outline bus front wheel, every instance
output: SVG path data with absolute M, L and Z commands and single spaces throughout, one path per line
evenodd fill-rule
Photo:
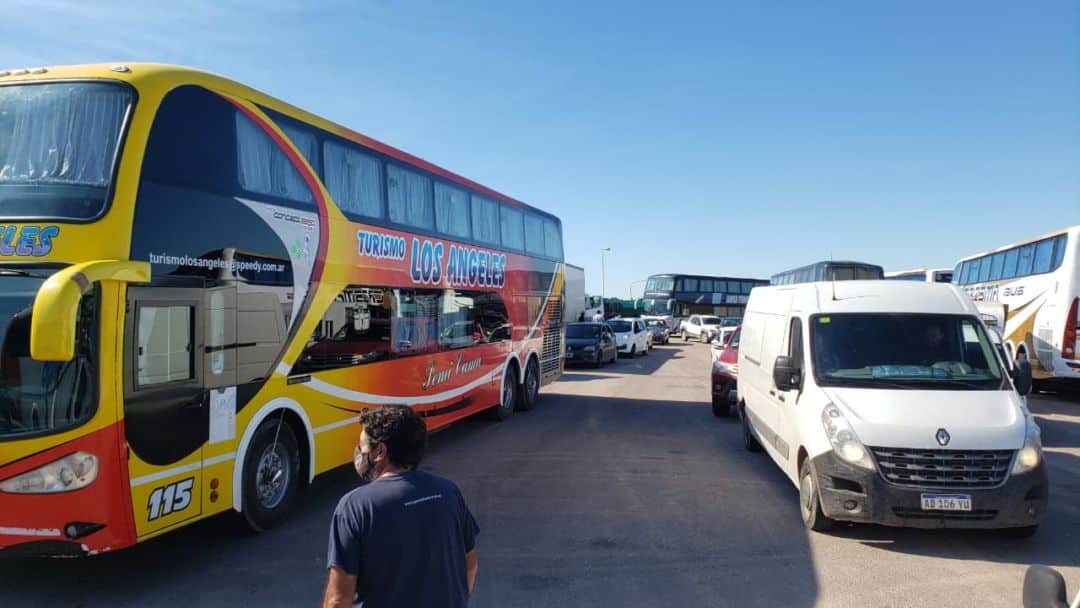
M 275 527 L 285 518 L 298 492 L 300 481 L 300 458 L 297 440 L 289 424 L 279 415 L 264 421 L 255 432 L 245 456 L 242 477 L 242 512 L 249 527 L 254 531 L 259 532 Z

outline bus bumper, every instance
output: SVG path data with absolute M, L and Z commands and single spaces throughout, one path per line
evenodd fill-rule
M 123 428 L 122 423 L 112 425 L 79 438 L 0 467 L 0 481 L 25 473 L 79 451 L 97 455 L 99 468 L 97 478 L 87 486 L 76 491 L 42 494 L 0 493 L 0 557 L 33 554 L 65 557 L 91 555 L 125 547 L 136 543 L 135 529 L 127 480 L 126 451 L 122 443 Z

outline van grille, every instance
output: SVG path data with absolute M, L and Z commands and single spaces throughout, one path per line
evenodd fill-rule
M 899 448 L 870 447 L 884 480 L 892 484 L 920 488 L 944 488 L 973 489 L 998 487 L 1005 482 L 1012 462 L 1014 450 L 943 450 L 933 449 L 919 450 Z

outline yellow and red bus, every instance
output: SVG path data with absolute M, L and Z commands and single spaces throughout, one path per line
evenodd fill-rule
M 498 420 L 536 405 L 539 389 L 562 373 L 564 272 L 561 223 L 557 217 L 230 80 L 200 71 L 165 65 L 129 64 L 0 70 L 0 308 L 4 330 L 0 353 L 0 554 L 89 555 L 125 547 L 226 510 L 236 510 L 258 531 L 279 523 L 313 477 L 350 461 L 358 436 L 357 411 L 389 403 L 409 403 L 434 430 L 484 410 Z

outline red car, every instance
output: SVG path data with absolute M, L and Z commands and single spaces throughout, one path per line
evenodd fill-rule
M 730 337 L 719 355 L 713 360 L 711 375 L 712 403 L 712 411 L 715 416 L 730 416 L 734 411 L 734 403 L 736 398 L 738 349 L 740 340 L 741 328 L 737 328 Z

